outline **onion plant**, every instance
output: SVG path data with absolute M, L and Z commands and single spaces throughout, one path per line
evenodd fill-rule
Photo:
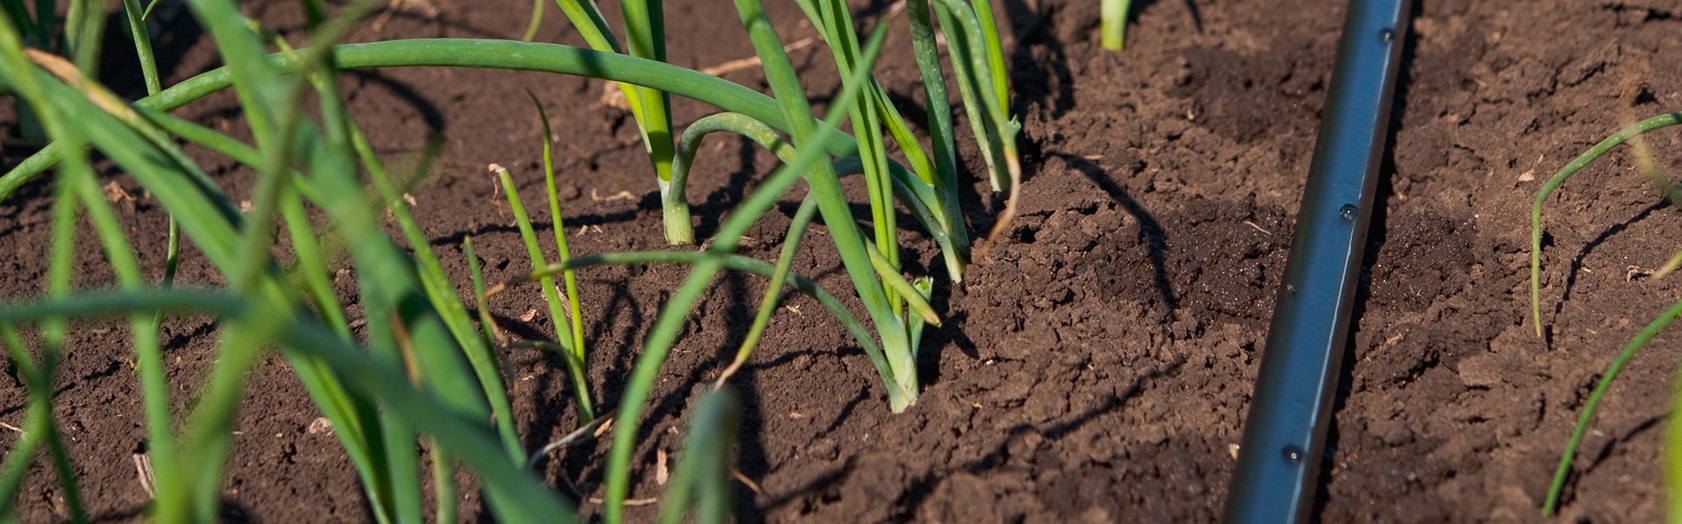
M 1530 282 L 1532 319 L 1538 336 L 1544 334 L 1540 311 L 1540 256 L 1542 233 L 1541 219 L 1543 207 L 1550 195 L 1575 173 L 1616 146 L 1648 132 L 1682 123 L 1682 112 L 1673 112 L 1649 118 L 1620 129 L 1574 159 L 1543 184 L 1533 203 L 1531 215 L 1531 269 Z M 1557 507 L 1577 449 L 1603 397 L 1618 374 L 1633 356 L 1657 333 L 1682 313 L 1682 301 L 1666 310 L 1644 328 L 1625 346 L 1601 375 L 1586 402 L 1558 463 L 1542 509 L 1544 516 L 1551 515 Z M 1638 149 L 1638 163 L 1643 165 L 1642 171 L 1653 185 L 1674 203 L 1682 203 L 1682 188 L 1660 175 L 1648 156 Z M 1682 450 L 1673 445 L 1682 441 L 1682 431 L 1673 426 L 1667 433 L 1667 440 L 1672 444 L 1666 461 L 1667 473 L 1675 490 L 1677 479 L 1682 478 Z M 1677 505 L 1672 505 L 1672 516 L 1680 515 Z
M 1537 336 L 1544 334 L 1540 311 L 1540 286 L 1542 223 L 1543 208 L 1549 196 L 1572 175 L 1616 146 L 1644 133 L 1682 123 L 1682 112 L 1672 112 L 1648 118 L 1619 130 L 1610 135 L 1571 161 L 1544 183 L 1533 202 L 1531 213 L 1530 292 L 1532 319 Z M 1650 178 L 1651 182 L 1675 203 L 1682 206 L 1678 187 L 1661 178 Z
M 966 112 L 990 173 L 989 179 L 994 192 L 1008 192 L 1004 207 L 986 236 L 989 241 L 996 239 L 1016 215 L 1021 171 L 1015 140 L 1021 126 L 1009 114 L 1009 85 L 997 28 L 992 18 L 990 0 L 973 0 L 969 5 L 960 0 L 934 0 L 947 41 Z
M 675 152 L 671 128 L 669 95 L 660 89 L 627 83 L 618 83 L 619 88 L 641 132 L 646 150 L 654 167 L 662 199 L 667 241 L 673 244 L 688 244 L 694 241 L 689 208 L 682 192 L 684 187 L 671 185 L 671 168 Z M 622 0 L 621 4 L 627 43 L 622 47 L 594 0 L 554 0 L 591 48 L 601 52 L 622 53 L 628 48 L 631 56 L 663 62 L 665 58 L 664 26 L 662 0 Z M 540 11 L 534 10 L 534 28 Z
M 747 340 L 719 379 L 721 383 L 750 356 L 785 287 L 810 294 L 848 330 L 878 370 L 895 413 L 915 403 L 917 347 L 925 326 L 940 322 L 928 302 L 933 280 L 902 275 L 895 201 L 939 244 L 952 280 L 960 279 L 969 239 L 958 205 L 958 178 L 950 110 L 927 1 L 909 6 L 914 47 L 929 99 L 930 150 L 924 149 L 870 72 L 888 27 L 882 23 L 862 42 L 844 1 L 798 1 L 830 47 L 844 82 L 825 119 L 815 118 L 784 50 L 757 0 L 735 3 L 775 94 L 773 98 L 713 76 L 664 63 L 659 0 L 626 0 L 627 54 L 620 51 L 594 3 L 558 0 L 595 50 L 517 41 L 430 39 L 339 45 L 333 43 L 380 2 L 363 0 L 330 12 L 323 0 L 305 0 L 309 45 L 296 50 L 243 17 L 230 0 L 191 0 L 190 6 L 228 65 L 168 87 L 159 84 L 136 0 L 125 1 L 150 94 L 129 103 L 92 81 L 90 65 L 31 48 L 18 23 L 28 11 L 15 0 L 0 0 L 0 83 L 38 118 L 52 143 L 0 178 L 0 200 L 55 164 L 54 237 L 46 297 L 0 308 L 0 338 L 30 389 L 28 433 L 0 467 L 0 505 L 12 503 L 37 449 L 50 450 L 76 513 L 74 468 L 54 427 L 50 389 L 67 317 L 128 315 L 134 336 L 156 492 L 155 517 L 164 521 L 210 521 L 216 516 L 220 482 L 245 377 L 267 348 L 279 348 L 333 427 L 363 482 L 376 521 L 455 520 L 454 469 L 463 464 L 480 476 L 491 510 L 506 521 L 572 520 L 571 509 L 530 474 L 511 413 L 488 298 L 505 284 L 485 289 L 469 241 L 464 243 L 477 298 L 471 317 L 395 183 L 346 109 L 333 79 L 344 68 L 447 66 L 543 71 L 618 81 L 625 88 L 662 184 L 669 238 L 683 242 L 690 233 L 683 187 L 702 138 L 714 132 L 742 133 L 787 163 L 755 188 L 700 251 L 657 251 L 572 257 L 566 244 L 546 126 L 544 151 L 545 183 L 559 261 L 549 263 L 507 171 L 498 171 L 535 270 L 520 281 L 541 281 L 574 387 L 580 424 L 594 417 L 574 271 L 594 265 L 663 262 L 692 265 L 692 273 L 659 314 L 625 387 L 607 470 L 605 516 L 621 521 L 641 410 L 692 306 L 718 271 L 729 269 L 764 275 L 772 280 Z M 998 33 L 986 1 L 940 0 L 935 4 L 972 125 L 993 173 L 995 187 L 1012 191 L 994 233 L 1010 220 L 1019 175 Z M 150 192 L 229 284 L 215 289 L 146 281 L 107 203 L 100 199 L 88 147 L 114 162 Z M 155 336 L 161 317 L 186 313 L 214 313 L 221 325 L 214 366 L 185 422 L 170 419 L 171 390 Z M 857 319 L 839 299 L 789 269 L 803 233 L 820 213 L 869 321 Z M 698 487 L 717 479 L 719 432 L 699 414 L 685 473 L 666 514 L 680 514 L 687 496 L 703 498 L 700 516 L 718 515 L 717 489 Z M 774 264 L 734 253 L 742 233 L 801 181 L 809 187 Z M 78 212 L 93 224 L 118 279 L 116 290 L 75 292 L 69 285 L 69 264 Z M 169 115 L 167 111 L 231 86 L 250 127 L 252 145 Z M 178 140 L 197 144 L 249 166 L 256 177 L 250 213 L 235 212 L 231 197 L 180 150 Z M 694 98 L 724 111 L 691 124 L 680 141 L 671 140 L 667 93 Z M 352 320 L 333 289 L 328 261 L 347 254 L 364 317 Z M 871 215 L 855 218 L 837 178 L 853 173 L 865 177 Z M 419 443 L 429 446 L 435 507 L 429 520 L 423 505 Z M 41 348 L 30 352 L 19 333 L 31 327 L 41 332 Z M 278 238 L 289 240 L 293 258 L 285 263 L 272 255 Z M 380 228 L 389 212 L 409 252 Z M 904 164 L 887 156 L 890 137 L 904 154 Z M 696 409 L 715 414 L 712 400 Z
M 636 58 L 556 45 L 507 41 L 438 39 L 430 40 L 344 45 L 332 47 L 331 61 L 341 67 L 382 67 L 435 65 L 506 68 L 595 75 L 629 83 L 650 83 L 667 91 L 697 98 L 724 109 L 747 115 L 774 129 L 785 129 L 802 120 L 820 128 L 829 128 L 807 118 L 791 118 L 778 111 L 776 101 L 735 84 L 694 71 Z M 172 109 L 232 84 L 233 77 L 228 69 L 218 69 L 178 84 L 137 102 L 138 109 Z M 890 175 L 895 175 L 895 193 L 927 229 L 936 230 L 937 218 L 921 204 L 924 194 L 909 174 L 890 168 Z M 50 165 L 60 146 L 53 146 L 26 160 L 0 180 L 0 193 L 15 189 L 32 174 Z M 826 133 L 816 140 L 825 152 L 843 157 L 853 157 L 859 149 L 852 139 L 840 133 Z M 199 142 L 238 157 L 251 156 L 240 146 L 214 140 Z M 199 135 L 215 135 L 207 130 L 160 119 L 177 129 Z M 297 59 L 283 54 L 271 56 L 272 63 L 285 67 L 296 67 Z M 936 241 L 950 246 L 950 237 L 935 234 Z
M 921 184 L 908 188 L 934 216 L 936 225 L 949 244 L 941 246 L 952 279 L 960 280 L 969 241 L 957 200 L 959 188 L 948 99 L 926 0 L 910 0 L 908 6 L 914 48 L 930 105 L 928 126 L 934 154 L 932 161 L 882 88 L 870 79 L 869 93 L 854 110 L 855 135 L 865 147 L 858 149 L 874 202 L 889 202 L 886 151 L 878 153 L 875 144 L 882 144 L 884 127 L 902 150 Z M 986 0 L 977 0 L 972 4 L 941 4 L 959 83 L 975 130 L 991 170 L 994 190 L 1003 191 L 1020 178 L 1015 149 L 1015 123 L 1008 118 L 1008 88 L 999 36 Z M 619 85 L 639 126 L 656 169 L 669 243 L 684 244 L 694 241 L 683 177 L 673 177 L 674 152 L 670 128 L 668 91 L 633 86 L 623 82 Z M 622 4 L 627 43 L 622 47 L 593 0 L 555 0 L 593 50 L 622 54 L 627 47 L 633 57 L 664 60 L 663 20 L 659 0 L 625 0 Z M 829 45 L 840 68 L 850 69 L 858 51 L 852 18 L 844 1 L 798 0 L 799 5 Z M 891 207 L 872 208 L 877 228 L 892 228 Z M 1013 189 L 995 232 L 1013 216 L 1016 202 Z M 993 167 L 996 159 L 1008 166 L 1003 172 Z M 884 255 L 897 263 L 897 254 L 890 248 Z M 915 184 L 910 177 L 900 176 L 901 184 Z M 960 63 L 972 57 L 980 61 L 975 64 Z
M 453 518 L 453 456 L 479 472 L 494 510 L 512 519 L 568 520 L 571 513 L 525 470 L 506 410 L 492 421 L 491 409 L 507 410 L 502 386 L 474 379 L 471 352 L 480 340 L 430 252 L 412 260 L 380 231 L 378 202 L 357 178 L 359 155 L 376 187 L 390 188 L 331 87 L 333 66 L 329 54 L 297 55 L 291 78 L 262 55 L 264 44 L 229 2 L 203 1 L 191 5 L 223 53 L 258 145 L 239 154 L 261 168 L 251 214 L 234 212 L 229 197 L 191 163 L 159 126 L 100 86 L 71 61 L 25 46 L 9 10 L 0 15 L 0 80 L 39 116 L 62 162 L 57 176 L 52 277 L 47 301 L 0 309 L 1 337 L 32 385 L 30 423 L 37 432 L 0 467 L 0 499 L 10 506 L 36 449 L 50 449 L 75 504 L 74 476 L 50 416 L 52 372 L 66 317 L 99 314 L 128 314 L 135 337 L 155 494 L 153 518 L 170 522 L 214 521 L 231 429 L 247 372 L 267 347 L 280 347 L 333 426 L 365 482 L 377 520 L 419 523 L 422 514 L 415 434 L 426 433 L 437 461 L 440 518 Z M 133 176 L 164 205 L 230 284 L 221 291 L 165 289 L 143 282 L 123 232 L 97 190 L 85 144 L 90 144 Z M 157 312 L 185 310 L 215 313 L 222 321 L 216 363 L 183 425 L 171 424 L 169 394 L 183 385 L 166 385 L 154 327 Z M 359 277 L 370 347 L 359 349 L 325 276 L 325 257 L 309 239 L 320 233 L 302 213 L 303 195 L 333 219 L 329 236 L 348 252 Z M 119 278 L 120 291 L 71 295 L 67 271 L 77 209 L 87 213 Z M 312 47 L 326 46 L 372 4 L 347 7 L 345 17 L 313 21 Z M 289 229 L 298 261 L 286 268 L 270 255 L 276 227 Z M 312 88 L 320 93 L 323 128 L 306 124 L 301 95 Z M 43 332 L 41 356 L 30 356 L 17 332 L 31 323 Z
M 565 290 L 558 289 L 552 277 L 541 278 L 542 291 L 556 332 L 559 351 L 573 380 L 576 407 L 580 422 L 595 419 L 594 409 L 587 380 L 587 364 L 582 322 L 581 304 L 575 273 L 566 270 L 563 274 Z M 528 92 L 537 109 L 543 128 L 543 161 L 546 193 L 551 219 L 551 230 L 560 262 L 565 264 L 571 257 L 566 239 L 564 222 L 556 186 L 549 119 L 535 96 Z M 518 193 L 517 187 L 508 171 L 500 165 L 491 164 L 489 169 L 496 173 L 504 191 L 527 251 L 535 268 L 547 266 L 542 249 Z M 563 291 L 566 303 L 562 302 Z

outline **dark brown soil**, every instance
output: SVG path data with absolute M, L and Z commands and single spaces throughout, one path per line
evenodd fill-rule
M 1343 10 L 1308 0 L 1137 2 L 1125 53 L 1099 50 L 1097 2 L 1004 0 L 1001 9 L 1025 151 L 1022 214 L 958 284 L 936 288 L 945 324 L 923 347 L 925 391 L 915 407 L 893 416 L 868 360 L 837 324 L 803 296 L 778 313 L 753 363 L 731 380 L 746 398 L 738 468 L 762 490 L 737 489 L 742 520 L 821 522 L 1176 522 L 1216 520 L 1225 495 L 1331 67 Z M 1682 217 L 1635 175 L 1623 150 L 1588 168 L 1551 201 L 1544 279 L 1545 339 L 1526 323 L 1527 210 L 1540 182 L 1585 148 L 1628 121 L 1681 108 L 1682 9 L 1666 1 L 1420 2 L 1414 10 L 1380 192 L 1319 504 L 1320 521 L 1536 521 L 1549 476 L 1590 388 L 1618 349 L 1682 292 L 1676 280 L 1649 277 L 1678 246 L 1647 241 L 1682 227 Z M 341 82 L 359 119 L 394 165 L 412 164 L 431 134 L 444 137 L 444 157 L 414 194 L 421 223 L 465 292 L 461 239 L 471 234 L 494 279 L 529 269 L 516 232 L 484 166 L 495 161 L 513 168 L 528 203 L 541 197 L 540 126 L 521 89 L 535 91 L 554 117 L 567 227 L 576 253 L 662 247 L 656 190 L 629 113 L 601 104 L 602 83 L 569 77 L 474 70 L 413 69 L 347 73 Z M 277 355 L 253 375 L 226 481 L 226 516 L 234 522 L 360 522 L 370 520 L 354 471 L 292 374 Z M 1585 442 L 1561 510 L 1570 522 L 1651 522 L 1662 517 L 1661 429 L 1672 402 L 1676 334 L 1661 334 L 1620 376 Z M 99 520 L 136 520 L 145 497 L 130 459 L 145 434 L 125 328 L 91 323 L 77 331 L 60 376 L 57 412 L 75 458 L 85 505 Z M 691 321 L 652 398 L 634 497 L 658 496 L 652 473 L 657 450 L 675 450 L 686 407 L 728 361 L 765 287 L 757 277 L 720 278 Z M 611 407 L 653 317 L 685 271 L 674 266 L 596 268 L 582 274 L 594 394 Z M 51 184 L 41 182 L 0 205 L 0 296 L 29 297 L 43 287 Z M 531 3 L 436 0 L 436 16 L 412 9 L 353 35 L 359 40 L 444 36 L 518 38 Z M 774 166 L 774 158 L 741 139 L 713 138 L 689 192 L 702 236 Z M 672 63 L 704 68 L 753 54 L 728 4 L 673 1 L 667 6 Z M 561 361 L 535 352 L 516 351 L 516 416 L 532 449 L 576 428 Z M 166 322 L 177 402 L 185 406 L 214 353 L 216 330 L 205 318 Z M 111 176 L 137 198 L 119 207 L 151 276 L 161 275 L 165 215 L 131 179 Z M 548 480 L 577 484 L 584 514 L 597 512 L 605 442 L 546 463 Z M 214 50 L 185 16 L 167 32 L 168 78 L 175 82 L 215 65 Z M 529 339 L 551 337 L 538 292 L 530 287 L 499 296 L 493 306 L 504 328 Z M 898 18 L 881 82 L 914 115 L 922 95 Z M 850 288 L 822 229 L 814 227 L 794 268 L 842 295 Z M 42 466 L 24 490 L 20 517 L 29 523 L 65 519 L 63 494 Z M 221 94 L 178 113 L 238 134 L 237 103 Z M 770 258 L 793 210 L 792 199 L 750 233 L 749 254 Z M 821 101 L 836 85 L 827 53 L 813 47 L 793 54 Z M 292 36 L 302 24 L 292 2 L 249 5 L 249 13 Z M 1000 202 L 979 185 L 966 195 L 972 231 L 986 231 Z M 1662 168 L 1682 169 L 1682 134 L 1666 129 L 1648 138 Z M 0 375 L 0 421 L 21 424 L 23 390 L 10 375 Z M 248 191 L 249 172 L 205 154 L 206 167 L 236 196 Z M 83 235 L 81 286 L 112 282 L 89 236 Z M 769 6 L 786 41 L 812 35 L 796 8 Z M 910 230 L 912 273 L 943 273 L 930 246 Z M 538 40 L 580 43 L 553 7 Z M 183 281 L 217 282 L 204 259 L 189 251 Z M 679 123 L 704 115 L 705 106 L 676 102 Z M 889 4 L 858 5 L 863 20 L 880 20 Z M 747 69 L 725 77 L 761 89 L 759 76 Z M 139 83 L 113 70 L 113 83 L 133 95 Z M 973 173 L 981 164 L 972 144 L 964 150 Z

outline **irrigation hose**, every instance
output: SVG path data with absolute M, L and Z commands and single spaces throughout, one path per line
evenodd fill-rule
M 1256 388 L 1247 418 L 1223 519 L 1226 523 L 1281 523 L 1309 521 L 1319 480 L 1319 469 L 1346 345 L 1356 287 L 1388 125 L 1393 91 L 1411 0 L 1350 0 L 1289 257 L 1259 369 Z

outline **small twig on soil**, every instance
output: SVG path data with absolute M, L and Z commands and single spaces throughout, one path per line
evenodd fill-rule
M 763 497 L 765 494 L 759 485 L 744 474 L 739 469 L 732 467 L 731 472 L 734 477 L 756 494 Z
M 622 503 L 626 506 L 643 506 L 652 505 L 658 502 L 658 497 L 649 497 L 651 498 L 631 499 L 627 499 Z M 587 499 L 591 504 L 603 504 L 603 499 L 599 497 L 592 497 Z
M 611 422 L 616 410 L 611 410 L 558 440 L 547 445 L 532 455 L 527 464 L 527 468 L 535 468 L 538 463 L 550 453 L 574 443 L 583 441 L 587 435 L 594 439 L 594 430 Z
M 156 498 L 155 485 L 155 478 L 149 455 L 145 453 L 133 453 L 131 457 L 136 469 L 141 486 L 150 498 Z
M 623 190 L 617 193 L 604 197 L 600 196 L 595 188 L 591 188 L 591 198 L 595 201 L 631 200 L 637 199 L 636 195 L 628 191 Z
M 429 0 L 390 0 L 388 6 L 376 20 L 370 25 L 375 33 L 382 32 L 384 24 L 390 20 L 395 13 L 402 12 L 423 15 L 428 21 L 436 18 L 440 12 L 438 7 Z
M 734 60 L 699 70 L 712 76 L 720 76 L 727 73 L 759 66 L 762 60 L 757 56 Z M 816 36 L 810 36 L 784 46 L 783 50 L 788 53 L 808 46 L 817 41 Z

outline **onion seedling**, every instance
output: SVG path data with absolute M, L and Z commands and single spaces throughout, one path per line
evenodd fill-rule
M 1007 193 L 1006 204 L 985 238 L 992 242 L 1002 233 L 1016 214 L 1021 172 L 1015 141 L 1021 126 L 1008 115 L 1009 87 L 996 25 L 992 23 L 991 8 L 988 0 L 975 0 L 969 5 L 960 0 L 934 0 L 942 27 L 947 37 L 949 51 L 970 122 L 990 173 L 989 180 L 994 191 Z
M 277 342 L 329 418 L 364 478 L 378 520 L 418 521 L 421 515 L 412 427 L 435 441 L 436 474 L 453 479 L 451 457 L 459 457 L 481 473 L 496 512 L 520 520 L 568 518 L 567 510 L 517 465 L 524 453 L 484 454 L 496 444 L 483 391 L 466 373 L 456 341 L 463 325 L 472 340 L 479 340 L 459 308 L 424 298 L 438 296 L 436 263 L 418 268 L 379 230 L 378 215 L 355 176 L 355 128 L 344 119 L 337 92 L 321 89 L 320 78 L 331 78 L 330 55 L 297 53 L 293 58 L 304 72 L 293 81 L 281 80 L 279 68 L 262 58 L 261 44 L 230 3 L 205 0 L 192 5 L 226 57 L 259 146 L 250 158 L 262 171 L 252 215 L 234 213 L 227 197 L 150 123 L 88 79 L 66 73 L 49 54 L 25 52 L 9 17 L 0 21 L 0 75 L 40 114 L 65 154 L 60 189 L 55 222 L 63 225 L 74 200 L 98 199 L 81 145 L 90 142 L 142 183 L 182 225 L 208 259 L 229 278 L 232 301 L 209 308 L 225 320 L 219 356 L 179 439 L 150 438 L 157 493 L 157 518 L 168 521 L 210 521 L 216 514 L 228 437 L 246 373 L 264 347 Z M 311 284 L 299 289 L 287 285 L 269 253 L 279 212 L 296 238 L 309 226 L 295 200 L 300 192 L 312 194 L 344 238 L 360 277 L 373 352 L 356 348 L 340 316 L 320 304 L 318 264 L 300 262 L 298 269 Z M 46 314 L 24 305 L 0 309 L 2 324 L 44 321 L 49 349 L 57 344 L 56 318 L 104 310 L 132 315 L 140 335 L 160 308 L 132 301 L 101 302 L 98 297 L 62 298 Z M 306 80 L 322 91 L 323 130 L 306 124 L 299 110 Z M 366 2 L 344 10 L 353 14 L 319 26 L 311 41 L 321 48 L 370 4 Z M 88 210 L 107 246 L 121 247 L 124 241 L 105 212 Z M 202 294 L 187 290 L 148 292 L 130 289 L 159 303 L 189 302 Z M 133 288 L 127 260 L 113 255 L 120 281 Z M 329 325 L 322 325 L 299 305 L 314 300 Z M 302 258 L 320 259 L 319 250 L 304 243 L 294 246 Z M 168 399 L 149 385 L 142 388 L 147 405 Z M 149 431 L 169 435 L 173 428 L 149 415 Z M 69 253 L 70 237 L 56 234 L 53 253 Z M 33 425 L 55 450 L 50 426 Z M 454 519 L 453 506 L 440 504 L 439 519 Z M 144 341 L 139 341 L 141 368 L 148 367 Z M 170 461 L 164 457 L 183 449 L 195 450 Z M 31 409 L 32 421 L 47 414 L 46 409 Z M 439 485 L 440 495 L 454 499 L 447 486 Z M 7 344 L 16 350 L 18 337 L 8 336 Z M 31 58 L 54 74 L 31 67 Z
M 422 39 L 332 46 L 332 62 L 341 69 L 430 66 L 472 67 L 538 71 L 602 78 L 633 84 L 645 84 L 711 104 L 724 110 L 741 113 L 781 131 L 787 131 L 790 124 L 771 98 L 720 78 L 684 68 L 620 55 L 558 45 L 495 40 L 448 39 Z M 171 110 L 230 86 L 235 78 L 226 66 L 194 77 L 135 102 L 138 111 L 150 117 L 161 116 L 156 111 Z M 932 207 L 922 204 L 938 198 L 926 184 L 913 183 L 914 176 L 890 162 L 889 171 L 896 181 L 895 194 L 947 252 L 954 252 L 958 236 L 942 233 L 946 228 Z M 0 178 L 0 200 L 55 163 L 61 146 L 50 146 L 24 160 Z M 257 163 L 251 150 L 209 130 L 165 117 L 159 121 L 169 125 L 170 132 L 190 131 L 194 140 L 234 157 Z M 821 145 L 836 157 L 857 155 L 857 142 L 843 133 L 832 133 Z M 269 58 L 280 67 L 298 67 L 295 58 L 276 53 Z M 947 207 L 945 213 L 956 213 L 956 207 Z
M 541 277 L 540 283 L 561 348 L 561 354 L 567 365 L 568 373 L 572 376 L 578 413 L 580 422 L 595 418 L 588 388 L 581 329 L 578 325 L 581 318 L 575 278 L 571 270 L 564 273 L 570 309 L 563 302 L 553 278 L 549 276 Z M 490 168 L 502 185 L 528 254 L 534 267 L 548 266 L 530 220 L 518 195 L 518 189 L 508 171 L 500 165 L 491 164 Z M 569 258 L 565 246 L 560 214 L 556 213 L 551 217 L 563 264 Z M 552 209 L 558 209 L 557 198 L 551 190 Z M 546 177 L 553 188 L 552 168 Z
M 140 362 L 157 479 L 157 518 L 167 521 L 209 521 L 216 515 L 220 481 L 247 372 L 268 347 L 279 347 L 326 415 L 362 478 L 377 522 L 423 521 L 418 436 L 431 443 L 437 520 L 455 519 L 453 471 L 458 460 L 480 474 L 492 512 L 508 520 L 569 519 L 569 510 L 521 467 L 524 462 L 494 348 L 497 340 L 482 297 L 477 328 L 391 179 L 346 111 L 333 79 L 339 69 L 431 65 L 551 71 L 620 81 L 639 123 L 666 197 L 668 238 L 690 227 L 682 185 L 700 137 L 719 129 L 749 135 L 787 161 L 725 219 L 711 245 L 702 251 L 610 254 L 572 259 L 565 242 L 545 116 L 545 176 L 560 262 L 548 265 L 507 173 L 501 175 L 540 279 L 579 395 L 581 420 L 591 419 L 574 268 L 603 263 L 677 262 L 695 266 L 652 327 L 620 402 L 621 419 L 607 466 L 607 519 L 620 521 L 640 411 L 692 305 L 717 271 L 736 268 L 772 277 L 755 329 L 730 369 L 742 365 L 785 285 L 815 296 L 855 337 L 884 381 L 891 410 L 902 411 L 917 399 L 916 352 L 924 325 L 939 322 L 928 302 L 932 280 L 902 276 L 895 198 L 938 242 L 953 280 L 960 278 L 969 239 L 959 209 L 953 136 L 943 81 L 924 88 L 931 99 L 932 157 L 869 74 L 886 27 L 861 44 L 844 1 L 814 0 L 800 3 L 823 33 L 843 74 L 842 91 L 824 121 L 815 118 L 780 42 L 756 0 L 736 2 L 776 99 L 707 74 L 665 64 L 660 1 L 626 0 L 626 55 L 589 0 L 557 1 L 598 52 L 556 45 L 484 40 L 425 40 L 334 46 L 331 42 L 378 5 L 372 0 L 353 3 L 331 19 L 322 0 L 306 0 L 311 43 L 298 51 L 262 34 L 228 0 L 193 0 L 190 5 L 229 65 L 165 89 L 149 74 L 149 96 L 130 105 L 79 76 L 35 69 L 52 59 L 28 54 L 7 10 L 0 17 L 0 73 L 57 141 L 0 178 L 0 199 L 57 161 L 62 161 L 55 223 L 69 224 L 78 204 L 86 208 L 108 252 L 127 252 L 125 239 L 97 194 L 84 145 L 92 144 L 152 193 L 230 284 L 223 291 L 148 288 L 122 255 L 112 255 L 122 292 L 69 295 L 68 277 L 55 268 L 48 302 L 0 308 L 0 341 L 22 356 L 13 324 L 40 323 L 52 350 L 69 315 L 129 314 L 139 337 L 162 313 L 216 311 L 223 325 L 216 363 L 182 432 L 168 423 L 161 362 Z M 1013 215 L 1019 171 L 998 34 L 986 1 L 939 0 L 962 92 L 990 166 L 1003 161 L 1008 181 L 994 168 L 994 186 L 1013 191 L 994 233 Z M 868 327 L 821 288 L 788 270 L 802 232 L 820 212 L 869 317 Z M 775 265 L 733 253 L 741 234 L 802 179 L 810 186 Z M 162 112 L 231 85 L 255 140 L 254 147 Z M 232 199 L 180 151 L 179 138 L 222 152 L 257 171 L 250 214 L 235 212 Z M 366 332 L 357 334 L 333 290 L 326 262 L 335 248 L 349 255 Z M 693 97 L 728 112 L 692 125 L 682 145 L 671 141 L 667 92 Z M 926 3 L 912 13 L 915 48 L 924 79 L 942 79 Z M 837 178 L 850 172 L 864 175 L 870 202 L 869 235 L 861 231 Z M 51 426 L 50 395 L 31 389 L 30 425 L 40 437 L 23 442 L 61 450 Z M 33 385 L 51 383 L 52 361 L 48 350 L 31 364 L 17 364 Z M 0 470 L 0 495 L 16 494 L 22 461 L 8 460 Z M 406 253 L 380 227 L 387 209 L 414 253 Z M 297 259 L 285 268 L 271 255 L 278 238 L 289 238 Z M 69 225 L 55 229 L 54 263 L 70 252 Z M 885 140 L 898 141 L 910 170 L 887 156 Z M 567 280 L 565 307 L 552 280 L 557 272 Z M 308 218 L 313 205 L 329 222 L 319 229 Z M 142 339 L 136 342 L 141 360 L 158 360 Z M 303 102 L 314 91 L 320 125 Z M 849 115 L 856 138 L 837 130 Z M 482 280 L 467 244 L 476 289 Z
M 1114 50 L 1120 50 L 1124 48 L 1125 42 L 1126 20 L 1130 9 L 1131 0 L 1101 0 L 1101 21 L 1100 28 L 1102 45 L 1105 49 Z
M 1537 336 L 1544 334 L 1540 311 L 1540 281 L 1542 226 L 1542 211 L 1548 197 L 1564 182 L 1582 168 L 1618 145 L 1640 134 L 1682 123 L 1682 112 L 1672 112 L 1648 118 L 1619 130 L 1601 141 L 1568 163 L 1542 186 L 1533 202 L 1531 213 L 1530 292 L 1532 318 Z M 1674 186 L 1662 181 L 1653 181 L 1664 184 L 1659 187 L 1669 196 L 1676 196 Z
M 1543 334 L 1540 310 L 1540 255 L 1542 231 L 1541 224 L 1542 209 L 1548 197 L 1566 180 L 1588 164 L 1621 143 L 1634 139 L 1647 132 L 1682 123 L 1682 113 L 1668 113 L 1640 121 L 1617 131 L 1571 161 L 1544 184 L 1534 200 L 1531 215 L 1531 269 L 1530 282 L 1532 319 L 1538 336 Z M 1586 402 L 1557 465 L 1542 510 L 1544 516 L 1550 516 L 1556 509 L 1578 447 L 1603 397 L 1622 368 L 1651 338 L 1682 313 L 1682 302 L 1678 302 L 1652 321 L 1629 342 L 1601 375 Z M 1648 158 L 1637 162 L 1647 166 L 1642 171 L 1672 202 L 1682 198 L 1682 190 L 1658 174 Z M 1682 453 L 1673 448 L 1666 465 L 1673 467 L 1681 461 Z M 1677 430 L 1671 429 L 1668 438 L 1679 439 Z M 1677 469 L 1666 469 L 1673 479 L 1678 476 Z
M 1543 507 L 1543 516 L 1551 516 L 1557 507 L 1559 499 L 1570 471 L 1570 467 L 1582 438 L 1586 433 L 1601 400 L 1620 371 L 1627 363 L 1651 338 L 1682 313 L 1682 301 L 1670 307 L 1640 331 L 1620 352 L 1600 377 L 1585 403 L 1555 470 Z M 1674 479 L 1675 471 L 1670 468 L 1675 466 L 1682 451 L 1671 447 L 1667 453 L 1667 471 Z M 1677 430 L 1673 428 L 1667 431 L 1673 441 Z
M 689 208 L 681 186 L 674 187 L 670 181 L 674 150 L 670 118 L 670 99 L 667 93 L 657 88 L 620 82 L 618 86 L 640 130 L 646 150 L 654 167 L 662 199 L 666 236 L 670 244 L 691 244 L 694 240 Z M 665 62 L 664 26 L 662 0 L 621 0 L 629 56 L 661 62 Z M 593 50 L 606 53 L 625 54 L 594 0 L 554 0 Z

